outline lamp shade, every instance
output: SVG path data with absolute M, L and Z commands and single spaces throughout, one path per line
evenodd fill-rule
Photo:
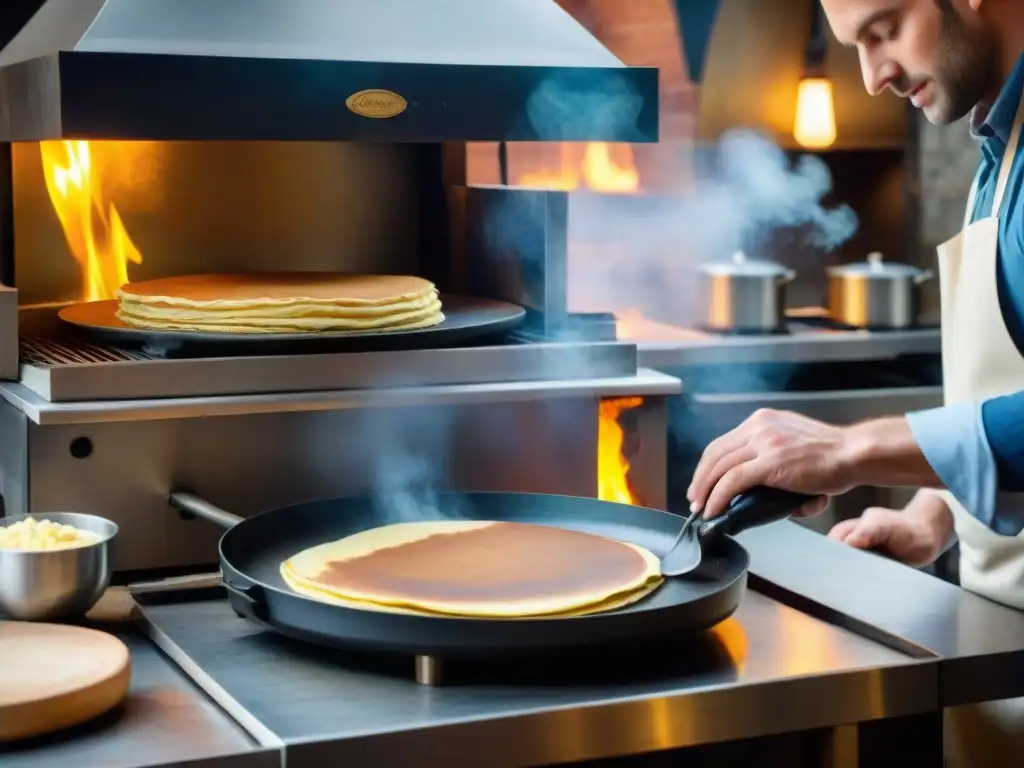
M 704 67 L 710 42 L 721 0 L 675 0 L 676 4 L 678 23 L 684 51 L 684 55 L 690 79 L 694 83 L 701 82 Z

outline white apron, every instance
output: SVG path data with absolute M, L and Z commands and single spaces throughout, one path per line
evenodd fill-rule
M 980 400 L 1024 390 L 1024 360 L 1009 335 L 1000 308 L 997 287 L 997 255 L 998 219 L 1012 164 L 1017 151 L 1024 112 L 1023 98 L 1000 169 L 991 217 L 969 224 L 977 189 L 972 187 L 963 232 L 938 248 L 941 293 L 944 394 L 946 403 Z M 942 493 L 952 511 L 960 548 L 960 580 L 963 588 L 1003 604 L 1024 610 L 1024 534 L 1015 537 L 998 535 L 966 511 L 948 492 Z M 953 768 L 999 768 L 1003 766 L 1024 766 L 1024 699 L 954 708 L 946 712 L 947 767 Z

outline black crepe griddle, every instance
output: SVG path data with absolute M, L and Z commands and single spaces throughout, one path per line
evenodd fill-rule
M 296 333 L 223 333 L 140 329 L 129 326 L 116 317 L 117 299 L 70 305 L 60 310 L 57 317 L 75 334 L 91 342 L 123 347 L 139 347 L 161 356 L 188 354 L 281 354 L 405 350 L 449 346 L 475 338 L 509 331 L 518 326 L 525 317 L 525 308 L 506 302 L 452 295 L 440 295 L 445 320 L 437 325 L 419 329 L 397 330 Z
M 279 575 L 280 563 L 306 548 L 400 521 L 380 510 L 371 498 L 362 497 L 308 502 L 265 512 L 246 519 L 237 518 L 186 492 L 171 494 L 170 504 L 183 512 L 194 514 L 230 528 L 222 537 L 219 549 L 223 578 L 232 607 L 242 616 L 289 637 L 330 646 L 452 658 L 541 651 L 575 647 L 615 645 L 704 630 L 731 616 L 745 592 L 749 555 L 743 547 L 727 535 L 706 542 L 700 567 L 684 577 L 667 579 L 652 595 L 621 609 L 584 616 L 493 619 L 399 614 L 355 609 L 319 602 L 293 592 Z M 586 498 L 522 493 L 440 494 L 437 509 L 460 510 L 459 518 L 544 524 L 592 533 L 644 546 L 659 556 L 668 551 L 680 530 L 684 518 L 656 510 Z

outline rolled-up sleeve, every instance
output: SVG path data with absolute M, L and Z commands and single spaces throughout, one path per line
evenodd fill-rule
M 1024 492 L 1024 391 L 991 399 L 982 403 L 982 418 L 985 432 L 998 474 L 998 487 L 1000 491 L 1019 493 Z
M 981 403 L 965 402 L 943 407 L 909 413 L 907 417 L 910 428 L 924 456 L 945 486 L 974 517 L 998 533 L 1015 536 L 1024 526 L 1024 510 L 1006 515 L 997 515 L 998 497 L 998 472 L 983 423 Z

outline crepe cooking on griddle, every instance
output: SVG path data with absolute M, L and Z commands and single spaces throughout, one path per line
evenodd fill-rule
M 662 582 L 658 557 L 641 547 L 578 531 L 524 523 L 466 521 L 426 521 L 383 526 L 304 550 L 281 564 L 281 576 L 298 593 L 321 601 L 403 612 L 498 618 L 581 615 L 621 607 L 652 593 Z
M 430 281 L 414 276 L 376 275 L 316 272 L 215 274 L 171 277 L 125 284 L 115 293 L 119 303 L 117 317 L 127 325 L 139 328 L 170 331 L 202 331 L 220 333 L 291 333 L 337 331 L 355 332 L 407 330 L 432 326 L 444 320 L 438 292 Z

